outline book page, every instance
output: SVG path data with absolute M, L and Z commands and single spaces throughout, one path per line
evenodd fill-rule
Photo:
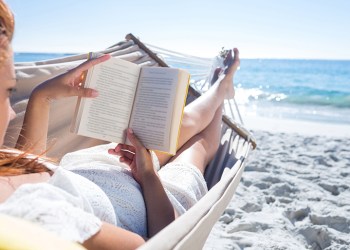
M 178 70 L 170 68 L 158 68 L 144 67 L 141 71 L 138 87 L 135 99 L 134 107 L 131 118 L 130 126 L 146 148 L 155 150 L 168 151 L 170 142 L 170 131 L 172 119 L 172 113 L 176 92 L 176 87 L 178 79 Z
M 99 91 L 99 96 L 95 98 L 82 98 L 83 111 L 81 115 L 81 122 L 78 130 L 78 134 L 113 142 L 124 142 L 125 138 L 125 130 L 128 126 L 136 89 L 138 79 L 140 71 L 140 67 L 135 64 L 116 58 L 112 58 L 105 62 L 94 66 L 93 70 L 89 70 L 85 84 L 85 87 L 93 88 Z

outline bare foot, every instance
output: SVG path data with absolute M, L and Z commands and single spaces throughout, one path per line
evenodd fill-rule
M 234 56 L 232 56 L 232 50 L 227 51 L 224 61 L 224 69 L 218 68 L 215 70 L 214 75 L 212 80 L 212 84 L 217 81 L 220 81 L 220 84 L 225 84 L 227 89 L 226 99 L 230 99 L 234 98 L 235 93 L 234 89 L 233 80 L 234 75 L 240 65 L 239 52 L 237 48 L 233 48 Z
M 225 68 L 225 72 L 223 72 L 227 75 L 232 74 L 232 77 L 237 70 L 240 64 L 239 52 L 237 48 L 235 48 L 233 49 L 234 55 L 234 57 L 232 57 L 232 51 L 230 50 L 227 55 L 224 61 Z

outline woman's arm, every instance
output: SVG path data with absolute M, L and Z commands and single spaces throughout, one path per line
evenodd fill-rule
M 136 234 L 121 228 L 105 223 L 103 223 L 100 231 L 96 234 L 84 242 L 83 245 L 86 249 L 92 250 L 96 249 L 96 250 L 119 249 L 125 250 L 130 249 L 135 249 L 145 243 L 145 240 L 140 236 Z
M 108 153 L 118 155 L 120 156 L 120 161 L 129 165 L 135 179 L 140 185 L 142 189 L 147 211 L 147 220 L 149 237 L 153 236 L 173 221 L 177 215 L 167 195 L 155 169 L 154 169 L 150 153 L 141 143 L 134 134 L 131 129 L 128 129 L 127 134 L 128 138 L 133 145 L 131 146 L 123 144 L 119 144 L 115 149 L 110 149 Z
M 30 150 L 31 153 L 42 154 L 46 152 L 46 147 L 49 119 L 50 103 L 55 100 L 70 96 L 91 97 L 97 96 L 97 92 L 91 89 L 79 87 L 82 81 L 82 76 L 84 72 L 93 66 L 109 59 L 110 55 L 105 55 L 101 57 L 87 61 L 75 68 L 65 73 L 44 82 L 36 87 L 31 94 L 26 110 L 22 128 L 15 148 L 26 151 Z
M 142 188 L 147 211 L 148 233 L 149 237 L 153 236 L 175 220 L 176 216 L 176 213 L 166 193 L 158 176 L 154 171 L 152 172 L 142 174 L 142 180 L 140 184 Z

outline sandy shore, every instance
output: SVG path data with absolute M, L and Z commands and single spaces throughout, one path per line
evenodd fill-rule
M 230 204 L 212 231 L 207 241 L 204 249 L 350 249 L 350 125 L 320 124 L 305 122 L 269 120 L 261 118 L 265 123 L 260 125 L 263 130 L 258 130 L 259 123 L 255 122 L 254 133 L 259 147 L 252 152 L 235 195 Z

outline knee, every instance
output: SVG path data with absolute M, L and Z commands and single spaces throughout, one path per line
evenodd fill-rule
M 186 129 L 191 129 L 195 128 L 195 126 L 198 121 L 197 114 L 195 114 L 192 112 L 185 111 L 183 114 L 182 123 L 183 128 Z
M 206 152 L 206 162 L 209 163 L 214 157 L 218 150 L 220 143 L 220 139 L 218 138 L 210 138 L 210 140 L 207 139 L 207 137 L 202 137 L 201 143 Z

